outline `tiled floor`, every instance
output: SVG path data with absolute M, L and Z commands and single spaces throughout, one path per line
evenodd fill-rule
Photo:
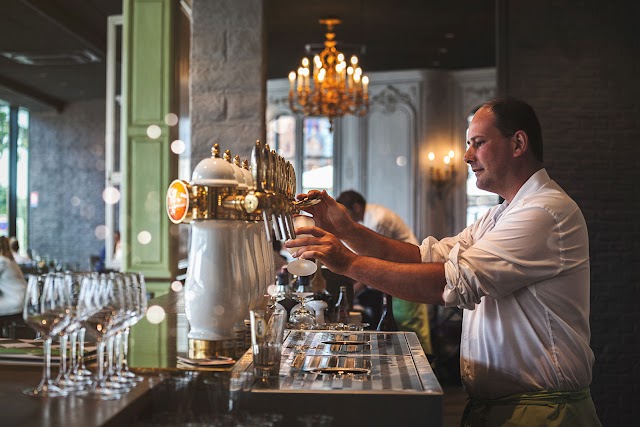
M 461 385 L 443 385 L 444 392 L 443 403 L 443 422 L 442 427 L 459 427 L 461 419 L 466 403 L 466 395 Z

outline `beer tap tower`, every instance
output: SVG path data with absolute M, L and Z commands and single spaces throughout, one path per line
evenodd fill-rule
M 170 184 L 166 197 L 167 214 L 173 223 L 191 223 L 191 240 L 185 289 L 185 308 L 190 327 L 189 335 L 189 357 L 201 358 L 216 354 L 232 354 L 236 333 L 244 330 L 249 310 L 254 308 L 275 279 L 273 252 L 270 242 L 274 239 L 285 240 L 295 238 L 292 216 L 303 206 L 314 202 L 300 202 L 295 200 L 296 178 L 293 166 L 264 143 L 257 141 L 252 151 L 250 169 L 247 160 L 241 162 L 238 155 L 233 161 L 228 149 L 221 157 L 219 145 L 214 143 L 211 157 L 201 160 L 193 171 L 191 183 L 177 179 Z

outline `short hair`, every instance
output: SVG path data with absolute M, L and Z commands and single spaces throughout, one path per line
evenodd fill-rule
M 9 243 L 10 247 L 13 252 L 18 252 L 19 250 L 19 244 L 18 240 L 14 237 L 11 237 L 9 241 Z
M 4 236 L 0 236 L 0 256 L 3 256 L 13 261 L 15 259 L 14 258 L 11 251 L 8 238 Z
M 352 210 L 354 205 L 359 204 L 366 207 L 366 201 L 364 197 L 359 193 L 353 190 L 348 190 L 341 193 L 336 200 L 339 203 L 345 206 L 348 210 Z
M 487 108 L 494 114 L 496 127 L 504 137 L 511 137 L 519 130 L 523 131 L 527 134 L 530 146 L 535 157 L 538 161 L 543 162 L 543 141 L 541 127 L 540 123 L 534 110 L 529 104 L 519 99 L 512 97 L 500 97 L 491 100 L 483 104 L 481 108 Z

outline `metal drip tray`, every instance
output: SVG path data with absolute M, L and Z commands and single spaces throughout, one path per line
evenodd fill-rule
M 306 356 L 300 370 L 314 373 L 323 374 L 336 374 L 340 375 L 351 374 L 370 374 L 372 366 L 372 361 L 368 358 L 341 356 Z
M 319 374 L 332 375 L 358 375 L 369 374 L 370 370 L 362 368 L 354 368 L 332 367 L 327 367 L 323 368 L 317 368 L 311 369 L 311 372 Z
M 330 340 L 326 341 L 322 341 L 322 344 L 337 345 L 364 345 L 368 343 L 367 341 L 349 340 Z

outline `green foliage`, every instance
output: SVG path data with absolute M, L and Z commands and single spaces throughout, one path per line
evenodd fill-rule
M 0 186 L 0 214 L 7 214 L 8 212 L 7 199 L 8 201 L 8 193 L 7 188 Z

